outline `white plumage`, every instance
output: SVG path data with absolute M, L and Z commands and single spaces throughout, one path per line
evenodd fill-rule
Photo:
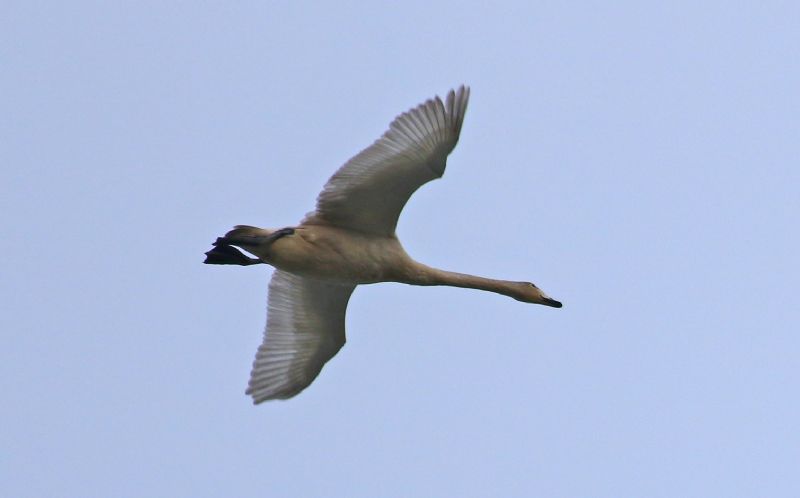
M 316 209 L 307 215 L 299 225 L 276 230 L 239 225 L 218 240 L 207 254 L 206 263 L 244 265 L 267 263 L 276 267 L 269 288 L 267 328 L 255 359 L 247 392 L 256 403 L 272 399 L 286 399 L 298 394 L 314 380 L 324 365 L 345 344 L 345 317 L 348 300 L 358 284 L 390 281 L 419 285 L 444 285 L 479 289 L 503 294 L 525 302 L 561 307 L 561 303 L 550 298 L 532 283 L 497 280 L 435 269 L 414 261 L 405 251 L 395 235 L 397 220 L 408 199 L 420 186 L 444 174 L 447 157 L 458 141 L 469 98 L 469 89 L 463 86 L 448 93 L 445 103 L 436 97 L 397 117 L 378 140 L 351 159 L 332 176 L 318 196 Z M 235 248 L 242 248 L 258 258 L 250 258 Z

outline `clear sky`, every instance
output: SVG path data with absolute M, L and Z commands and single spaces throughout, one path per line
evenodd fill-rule
M 800 200 L 800 8 L 796 2 L 400 2 L 387 7 L 378 2 L 5 2 L 0 10 L 0 335 L 0 495 L 6 497 L 487 497 L 619 497 L 800 496 L 800 309 L 797 304 Z M 269 268 L 201 265 L 208 244 L 236 223 L 276 227 L 298 223 L 333 170 L 380 135 L 396 114 L 464 82 L 472 86 L 472 98 L 462 134 L 443 180 L 426 185 L 409 201 L 397 233 L 415 259 L 447 269 L 536 283 L 565 306 L 556 310 L 476 291 L 383 284 L 357 288 L 347 311 L 348 342 L 311 387 L 294 399 L 254 407 L 244 393 L 253 356 L 262 336 Z

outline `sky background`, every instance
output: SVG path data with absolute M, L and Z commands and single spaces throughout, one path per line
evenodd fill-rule
M 0 9 L 0 397 L 0 495 L 10 497 L 487 497 L 619 497 L 800 496 L 800 308 L 797 304 L 800 196 L 800 8 L 796 2 L 401 2 L 388 7 L 378 2 L 5 2 Z M 460 140 L 444 177 L 415 193 L 400 219 L 397 233 L 415 259 L 447 269 L 535 283 L 565 306 L 557 310 L 472 290 L 380 284 L 357 288 L 347 311 L 348 343 L 308 389 L 292 400 L 253 406 L 244 391 L 264 325 L 268 268 L 201 265 L 210 243 L 236 223 L 280 227 L 299 222 L 334 169 L 378 137 L 396 114 L 462 83 L 472 86 L 472 98 Z

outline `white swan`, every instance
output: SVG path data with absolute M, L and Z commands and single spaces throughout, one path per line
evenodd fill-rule
M 469 87 L 449 92 L 445 102 L 436 97 L 397 117 L 384 135 L 341 167 L 329 180 L 318 198 L 316 208 L 297 226 L 275 230 L 240 225 L 216 241 L 204 263 L 245 265 L 268 263 L 276 268 L 269 286 L 267 327 L 253 365 L 247 392 L 257 404 L 266 400 L 290 398 L 306 388 L 345 343 L 345 314 L 348 301 L 356 285 L 380 282 L 400 282 L 415 285 L 444 285 L 479 289 L 506 295 L 520 301 L 561 308 L 561 303 L 548 297 L 532 283 L 497 280 L 435 269 L 416 262 L 406 253 L 395 234 L 395 227 L 401 211 L 409 198 L 420 186 L 443 175 L 447 157 L 457 144 L 469 97 Z M 249 258 L 233 246 L 246 250 L 258 258 Z

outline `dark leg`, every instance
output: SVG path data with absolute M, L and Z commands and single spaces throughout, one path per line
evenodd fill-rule
M 253 235 L 248 233 L 252 230 L 249 227 L 244 229 L 234 229 L 223 237 L 220 237 L 212 244 L 217 247 L 232 245 L 243 247 L 252 246 L 259 246 L 268 245 L 273 243 L 280 238 L 285 236 L 294 234 L 295 230 L 292 228 L 285 228 L 277 230 L 268 235 Z

